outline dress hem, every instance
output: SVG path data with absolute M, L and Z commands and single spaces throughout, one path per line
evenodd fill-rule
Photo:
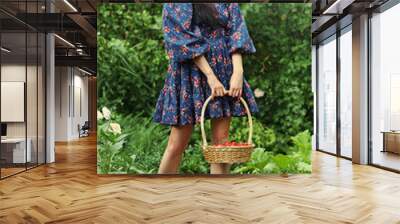
M 173 126 L 180 126 L 191 125 L 195 125 L 200 124 L 200 121 L 184 123 L 174 123 L 164 122 L 160 119 L 153 119 L 153 122 L 158 123 L 162 125 Z M 243 117 L 247 116 L 247 113 L 243 114 L 232 114 L 229 116 L 224 116 L 213 117 L 205 116 L 205 120 L 216 119 L 220 118 L 233 117 Z M 252 116 L 254 115 L 252 114 L 258 113 L 258 110 L 251 112 Z

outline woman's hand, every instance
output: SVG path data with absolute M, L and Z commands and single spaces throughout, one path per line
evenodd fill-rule
M 212 97 L 219 96 L 224 96 L 226 93 L 226 91 L 223 85 L 222 84 L 215 75 L 211 75 L 207 77 L 207 81 L 211 89 L 211 93 Z
M 230 84 L 229 95 L 233 97 L 239 97 L 242 95 L 243 79 L 243 74 L 242 55 L 239 53 L 237 52 L 232 54 L 233 73 L 231 77 Z
M 213 96 L 211 97 L 220 96 L 224 96 L 227 92 L 222 84 L 215 75 L 212 69 L 203 55 L 202 55 L 195 58 L 194 57 L 194 62 L 207 78 L 207 80 L 208 84 L 212 91 L 211 95 Z
M 243 73 L 241 72 L 234 72 L 231 77 L 230 84 L 229 95 L 233 97 L 239 97 L 242 95 L 243 79 Z

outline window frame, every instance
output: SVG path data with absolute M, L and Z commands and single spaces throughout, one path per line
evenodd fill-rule
M 27 171 L 34 168 L 47 164 L 47 94 L 47 46 L 48 42 L 47 37 L 48 33 L 37 29 L 25 23 L 24 25 L 24 29 L 19 32 L 25 36 L 25 57 L 25 81 L 24 118 L 25 122 L 24 126 L 25 132 L 24 136 L 25 142 L 25 164 L 24 169 L 5 176 L 2 172 L 2 168 L 0 165 L 0 180 L 2 180 Z M 36 136 L 32 137 L 36 139 L 37 143 L 36 148 L 36 161 L 28 167 L 27 156 L 28 138 L 27 93 L 28 57 L 28 34 L 33 34 L 36 38 L 35 45 L 36 57 L 35 61 L 36 71 L 36 90 L 34 94 L 36 95 L 36 122 L 33 123 L 36 125 Z M 42 100 L 43 117 L 39 118 L 39 88 L 38 75 L 39 77 L 39 38 L 43 47 L 40 52 L 45 53 L 41 56 L 44 61 L 41 73 L 42 73 L 43 91 L 42 96 L 45 96 Z M 43 162 L 39 162 L 39 119 L 40 119 L 44 126 L 43 129 L 43 142 L 42 149 L 43 155 L 41 155 Z M 3 65 L 2 55 L 0 52 L 0 83 L 1 81 L 2 73 L 1 69 Z M 3 33 L 10 33 L 7 31 L 2 31 L 0 28 L 0 47 L 2 44 L 2 37 Z M 21 23 L 21 21 L 8 12 L 0 8 L 5 13 Z M 25 3 L 25 17 L 27 14 L 27 6 Z M 0 143 L 0 159 L 1 157 L 2 147 Z M 38 5 L 36 5 L 36 10 L 38 13 Z M 43 33 L 42 39 L 38 37 Z M 33 2 L 39 4 L 39 1 Z M 48 9 L 47 6 L 46 9 L 46 13 Z
M 341 69 L 340 62 L 341 58 L 340 51 L 340 37 L 348 32 L 352 32 L 352 22 L 339 29 L 334 33 L 321 40 L 317 42 L 316 47 L 315 56 L 316 60 L 316 74 L 316 109 L 316 151 L 322 152 L 331 155 L 348 160 L 352 160 L 353 158 L 342 155 L 341 151 L 341 128 L 340 107 L 341 99 L 340 95 L 341 91 L 340 87 L 341 75 Z M 320 60 L 318 55 L 318 51 L 320 47 L 321 43 L 326 43 L 331 41 L 336 41 L 336 102 L 336 152 L 334 153 L 328 151 L 320 148 L 319 139 L 319 121 L 320 123 L 319 114 L 319 87 L 320 83 L 319 64 Z M 331 37 L 336 36 L 333 38 Z

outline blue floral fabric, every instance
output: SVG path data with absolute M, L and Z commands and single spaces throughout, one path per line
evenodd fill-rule
M 199 123 L 203 103 L 211 95 L 211 90 L 208 85 L 206 76 L 202 73 L 194 63 L 192 59 L 201 55 L 205 56 L 215 74 L 227 90 L 229 90 L 229 83 L 233 70 L 231 54 L 236 51 L 246 55 L 256 51 L 237 3 L 214 3 L 218 13 L 218 18 L 222 22 L 223 26 L 216 29 L 192 23 L 192 3 L 165 3 L 163 9 L 163 27 L 165 48 L 170 61 L 164 86 L 160 92 L 153 118 L 155 122 L 170 125 L 183 125 Z M 225 96 L 215 98 L 209 102 L 205 115 L 205 119 L 235 116 L 246 116 L 246 111 L 238 98 Z M 252 113 L 256 113 L 258 110 L 253 93 L 247 81 L 244 78 L 242 96 L 247 102 Z

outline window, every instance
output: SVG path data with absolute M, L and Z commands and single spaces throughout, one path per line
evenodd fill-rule
M 352 158 L 352 37 L 351 26 L 347 26 L 342 32 L 340 39 L 340 145 L 340 154 L 345 157 Z
M 336 153 L 336 74 L 336 37 L 335 35 L 319 45 L 317 54 L 318 60 L 318 149 L 324 151 L 332 153 Z
M 37 166 L 41 164 L 45 163 L 45 61 L 46 57 L 45 46 L 46 42 L 45 35 L 37 30 L 28 26 L 11 15 L 0 12 L 0 17 L 8 23 L 0 23 L 0 45 L 1 49 L 0 66 L 0 87 L 1 93 L 0 102 L 2 138 L 0 146 L 0 178 L 4 178 Z M 33 2 L 19 2 L 18 6 L 22 10 L 21 14 L 26 13 L 40 13 L 43 9 L 39 6 L 44 5 L 44 1 L 35 1 Z M 0 6 L 4 6 L 1 1 Z M 5 3 L 3 4 L 10 4 L 13 2 Z
M 398 21 L 400 21 L 400 5 L 397 5 L 379 14 L 375 14 L 371 19 L 371 61 L 372 70 L 371 73 L 371 97 L 370 101 L 371 107 L 370 115 L 371 121 L 371 129 L 372 151 L 371 158 L 373 164 L 397 170 L 400 170 L 400 65 L 399 61 L 400 43 L 400 31 L 398 28 Z

